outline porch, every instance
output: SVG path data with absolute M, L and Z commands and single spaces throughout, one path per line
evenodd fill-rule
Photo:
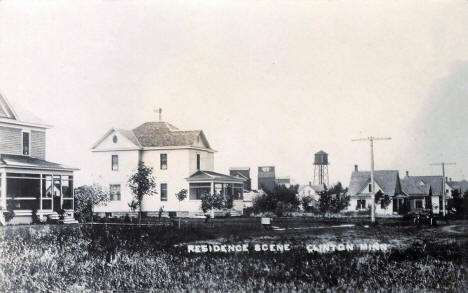
M 74 169 L 57 164 L 41 160 L 23 156 L 9 155 L 1 155 L 0 166 L 0 206 L 2 210 L 9 209 L 14 211 L 16 220 L 20 223 L 31 221 L 34 211 L 40 219 L 47 215 L 56 214 L 63 209 L 68 214 L 73 215 L 74 206 L 73 173 Z
M 221 195 L 225 197 L 231 197 L 233 200 L 233 206 L 231 210 L 231 216 L 233 212 L 235 215 L 242 213 L 244 207 L 243 198 L 244 179 L 239 178 L 218 173 L 211 171 L 198 171 L 186 179 L 189 183 L 189 192 L 188 199 L 196 204 L 200 205 L 202 196 L 207 195 Z

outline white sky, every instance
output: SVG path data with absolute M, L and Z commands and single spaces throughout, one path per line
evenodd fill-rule
M 182 129 L 203 129 L 213 147 L 219 151 L 215 156 L 215 171 L 227 173 L 230 166 L 250 166 L 253 170 L 262 165 L 275 165 L 279 176 L 290 176 L 296 183 L 306 183 L 313 178 L 313 154 L 322 149 L 329 153 L 331 182 L 340 180 L 347 186 L 354 163 L 362 169 L 370 169 L 369 146 L 365 142 L 351 142 L 352 137 L 391 136 L 393 140 L 376 143 L 376 169 L 398 169 L 403 177 L 405 169 L 419 175 L 440 174 L 440 168 L 429 166 L 432 162 L 447 161 L 458 164 L 447 168 L 447 175 L 456 179 L 468 177 L 468 1 L 106 1 L 4 1 L 0 2 L 0 92 L 9 99 L 28 106 L 38 116 L 55 127 L 48 132 L 47 159 L 81 168 L 76 177 L 82 183 L 90 182 L 90 146 L 112 126 L 131 129 L 146 121 L 154 120 L 153 107 L 163 107 L 163 119 Z

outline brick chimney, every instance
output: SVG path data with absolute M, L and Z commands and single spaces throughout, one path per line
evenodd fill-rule
M 354 165 L 354 171 L 357 172 L 358 172 L 358 165 Z

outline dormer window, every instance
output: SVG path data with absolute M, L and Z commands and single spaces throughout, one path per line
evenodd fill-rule
M 22 135 L 22 154 L 26 156 L 29 156 L 30 154 L 30 133 L 28 132 L 23 132 Z

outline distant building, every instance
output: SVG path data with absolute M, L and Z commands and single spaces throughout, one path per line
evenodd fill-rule
M 290 187 L 291 185 L 291 179 L 288 177 L 283 177 L 281 178 L 276 178 L 275 180 L 275 184 L 278 185 L 283 185 L 287 187 Z
M 298 196 L 299 200 L 301 200 L 305 197 L 310 197 L 313 199 L 312 200 L 309 204 L 309 206 L 318 207 L 318 205 L 320 197 L 320 193 L 324 191 L 325 191 L 325 187 L 322 183 L 322 185 L 313 185 L 310 181 L 308 185 L 299 185 L 298 192 Z
M 276 177 L 275 172 L 275 167 L 273 166 L 261 166 L 263 167 L 258 167 L 258 189 L 269 190 L 273 190 L 275 186 L 275 181 Z
M 240 178 L 244 180 L 244 192 L 250 192 L 251 190 L 251 185 L 250 168 L 248 167 L 233 167 L 229 169 L 230 173 L 230 176 Z
M 454 190 L 458 190 L 462 196 L 465 192 L 467 192 L 468 190 L 468 181 L 464 180 L 458 181 L 452 181 L 452 178 L 448 178 L 448 180 L 446 180 L 447 185 L 448 185 Z

